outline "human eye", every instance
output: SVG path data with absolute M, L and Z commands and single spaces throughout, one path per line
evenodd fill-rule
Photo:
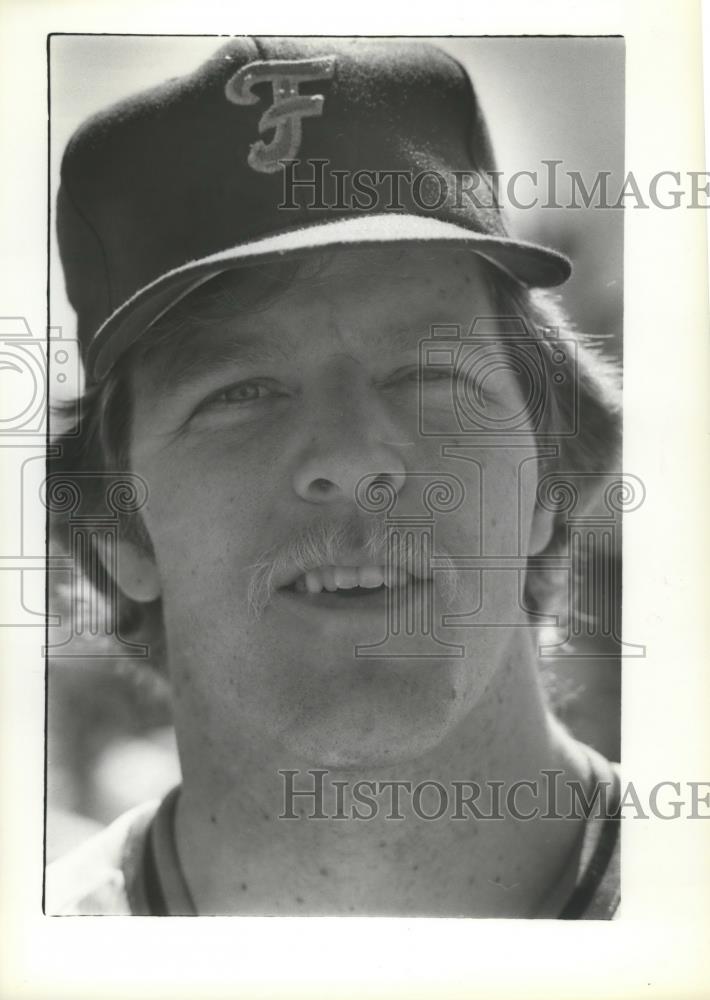
M 508 364 L 498 363 L 481 365 L 477 363 L 457 363 L 452 360 L 441 363 L 420 363 L 399 368 L 388 377 L 385 383 L 386 389 L 403 398 L 415 397 L 430 407 L 447 407 L 465 401 L 466 405 L 475 405 L 479 410 L 497 409 L 504 405 L 511 395 L 510 368 Z
M 409 380 L 419 383 L 443 382 L 450 383 L 455 376 L 455 372 L 452 366 L 443 366 L 423 365 L 419 367 L 408 375 Z
M 192 417 L 198 417 L 209 414 L 251 412 L 270 401 L 275 400 L 285 395 L 285 390 L 272 380 L 262 379 L 250 379 L 235 383 L 210 394 L 207 398 L 200 402 L 193 412 Z
M 453 365 L 429 365 L 419 364 L 399 369 L 387 380 L 387 384 L 392 387 L 410 384 L 418 385 L 428 383 L 450 383 L 455 376 L 455 371 Z

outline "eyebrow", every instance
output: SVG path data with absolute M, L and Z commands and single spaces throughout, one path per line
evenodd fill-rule
M 159 394 L 168 397 L 199 380 L 205 380 L 221 373 L 227 368 L 235 368 L 275 361 L 293 361 L 296 355 L 293 343 L 286 332 L 280 343 L 271 337 L 260 342 L 256 334 L 242 340 L 234 338 L 226 340 L 224 329 L 213 337 L 198 328 L 177 333 L 173 341 L 167 338 L 155 356 L 161 360 L 152 379 Z M 421 342 L 430 339 L 433 322 L 420 322 L 406 328 L 399 326 L 393 329 L 379 331 L 373 336 L 372 345 L 379 349 L 386 348 L 394 352 L 417 349 Z
M 194 343 L 202 331 L 194 330 L 192 337 L 185 335 L 176 336 L 174 347 L 169 353 L 164 350 L 160 352 L 160 367 L 154 378 L 155 386 L 162 395 L 168 396 L 193 383 L 219 374 L 227 368 L 241 367 L 277 360 L 290 360 L 294 357 L 286 340 L 283 345 L 270 341 L 262 343 L 236 340 L 211 346 L 206 339 Z

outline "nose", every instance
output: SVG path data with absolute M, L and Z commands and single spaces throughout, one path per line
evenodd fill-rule
M 352 393 L 347 392 L 340 395 L 335 405 L 322 412 L 294 471 L 293 486 L 297 495 L 306 502 L 322 505 L 346 502 L 357 503 L 359 492 L 365 487 L 369 492 L 380 485 L 395 498 L 403 488 L 406 475 L 405 464 L 396 441 L 398 431 L 392 427 L 373 401 L 353 400 Z
M 370 494 L 377 497 L 377 487 L 382 486 L 393 499 L 399 494 L 404 482 L 404 471 L 385 471 L 373 472 L 373 466 L 366 463 L 346 467 L 341 464 L 329 464 L 327 468 L 306 468 L 299 472 L 295 486 L 297 494 L 311 503 L 324 504 L 340 500 L 356 501 L 358 494 L 358 487 L 365 487 Z M 324 471 L 328 475 L 318 475 Z

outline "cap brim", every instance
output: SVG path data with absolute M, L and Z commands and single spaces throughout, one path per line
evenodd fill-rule
M 163 275 L 137 292 L 112 313 L 95 334 L 87 353 L 87 380 L 94 381 L 103 378 L 129 346 L 133 344 L 151 324 L 181 299 L 211 277 L 242 264 L 267 261 L 329 247 L 398 244 L 402 243 L 450 245 L 466 248 L 485 258 L 526 287 L 553 287 L 566 281 L 571 272 L 570 260 L 560 253 L 532 243 L 478 233 L 459 225 L 431 217 L 389 213 L 323 222 L 252 240 L 204 258 L 192 261 Z

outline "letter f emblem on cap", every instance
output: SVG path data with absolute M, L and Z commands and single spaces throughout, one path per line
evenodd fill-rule
M 258 127 L 260 135 L 274 128 L 275 133 L 271 142 L 267 144 L 260 140 L 251 146 L 247 162 L 256 172 L 275 173 L 284 167 L 280 161 L 294 159 L 299 150 L 302 136 L 302 118 L 322 115 L 325 97 L 321 94 L 303 95 L 299 93 L 299 83 L 332 79 L 335 67 L 335 56 L 326 56 L 314 59 L 255 61 L 244 66 L 232 76 L 225 86 L 225 95 L 230 102 L 240 105 L 253 105 L 260 99 L 252 93 L 253 85 L 270 81 L 273 91 L 273 104 L 268 107 L 259 120 Z

